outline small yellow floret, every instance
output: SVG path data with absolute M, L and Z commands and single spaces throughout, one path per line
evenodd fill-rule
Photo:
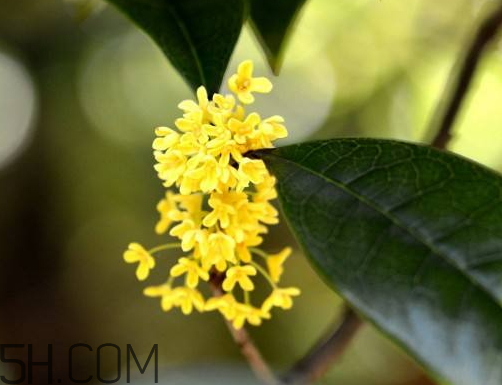
M 207 92 L 204 86 L 200 86 L 196 92 L 197 99 L 197 103 L 192 100 L 185 100 L 179 103 L 177 107 L 184 111 L 184 117 L 188 119 L 197 120 L 201 120 L 205 117 L 205 113 L 209 103 Z
M 250 305 L 239 303 L 235 305 L 235 314 L 232 322 L 234 329 L 241 329 L 246 321 L 252 325 L 257 326 L 261 325 L 263 319 L 270 319 L 270 313 L 265 310 L 260 308 L 256 308 Z
M 150 297 L 161 297 L 161 306 L 162 310 L 167 312 L 177 305 L 178 296 L 177 296 L 175 291 L 171 287 L 170 285 L 164 284 L 159 286 L 151 286 L 144 289 L 144 295 Z
M 224 294 L 226 295 L 211 298 L 206 302 L 205 307 L 205 311 L 217 310 L 228 320 L 234 319 L 236 314 L 236 308 L 237 302 L 232 294 Z
M 204 312 L 204 305 L 205 307 L 204 299 L 201 293 L 197 290 L 192 288 L 186 287 L 178 287 L 174 289 L 175 294 L 177 297 L 176 304 L 180 307 L 183 314 L 187 315 L 191 313 L 194 308 L 200 312 Z
M 155 268 L 155 259 L 138 243 L 129 243 L 128 250 L 124 252 L 123 256 L 124 260 L 128 263 L 139 263 L 136 272 L 137 279 L 141 281 L 145 280 L 148 276 L 151 269 Z
M 226 277 L 222 285 L 223 290 L 228 292 L 233 290 L 234 286 L 238 283 L 244 291 L 250 291 L 254 290 L 254 284 L 248 276 L 253 276 L 257 274 L 256 268 L 250 265 L 243 266 L 235 266 L 228 269 L 226 273 Z
M 187 159 L 186 158 L 181 151 L 173 150 L 165 153 L 158 151 L 154 152 L 154 156 L 158 163 L 154 167 L 158 174 L 159 178 L 165 181 L 164 185 L 168 187 L 175 183 L 179 178 L 185 172 Z
M 181 246 L 182 250 L 186 252 L 191 250 L 195 247 L 196 243 L 200 244 L 204 247 L 207 247 L 207 242 L 208 238 L 206 229 L 201 229 L 200 226 L 195 223 L 193 219 L 185 219 L 179 224 L 171 229 L 169 233 L 171 235 L 177 237 L 182 241 Z
M 175 131 L 167 127 L 159 127 L 155 129 L 155 133 L 157 137 L 153 142 L 152 147 L 154 150 L 163 151 L 173 146 L 179 142 L 180 134 Z
M 205 266 L 209 269 L 214 266 L 217 270 L 221 272 L 226 270 L 228 262 L 232 263 L 236 263 L 235 254 L 235 242 L 233 238 L 222 232 L 218 232 L 209 235 L 208 242 L 208 251 L 203 261 Z
M 183 274 L 186 274 L 186 285 L 190 288 L 194 288 L 198 286 L 199 278 L 205 281 L 209 280 L 209 273 L 200 267 L 200 265 L 195 261 L 184 257 L 179 259 L 177 264 L 172 267 L 169 274 L 173 277 L 177 277 Z
M 231 91 L 235 93 L 241 102 L 245 104 L 250 104 L 254 102 L 254 97 L 251 92 L 267 93 L 272 90 L 272 84 L 266 77 L 261 77 L 253 78 L 253 62 L 247 59 L 238 66 L 237 74 L 231 76 L 228 81 L 228 85 Z
M 178 208 L 176 199 L 176 195 L 171 192 L 172 191 L 167 191 L 164 199 L 161 200 L 157 205 L 157 210 L 160 214 L 160 218 L 155 227 L 155 232 L 158 234 L 162 234 L 166 232 L 173 222 L 180 221 L 185 218 L 183 214 Z
M 257 184 L 262 183 L 269 174 L 264 163 L 261 159 L 254 159 L 244 158 L 239 165 L 238 173 L 240 177 L 239 184 L 237 188 L 238 191 L 242 191 L 244 188 L 248 187 L 250 183 Z
M 232 131 L 234 135 L 233 137 L 236 143 L 241 144 L 245 144 L 252 136 L 255 131 L 255 128 L 260 124 L 261 120 L 260 116 L 256 113 L 252 113 L 248 115 L 244 121 L 237 119 L 230 119 L 228 123 L 228 128 Z
M 270 276 L 274 282 L 278 283 L 283 272 L 283 265 L 286 260 L 290 255 L 292 251 L 291 247 L 286 247 L 280 252 L 276 254 L 270 255 L 269 256 L 266 261 Z
M 293 301 L 291 297 L 300 295 L 300 290 L 295 287 L 291 287 L 287 288 L 276 288 L 264 302 L 262 306 L 262 309 L 267 312 L 273 307 L 279 307 L 286 310 L 291 308 L 293 304 Z

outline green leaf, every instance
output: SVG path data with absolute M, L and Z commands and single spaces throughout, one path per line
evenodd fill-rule
M 247 13 L 245 0 L 107 0 L 119 8 L 154 40 L 191 87 L 194 91 L 201 85 L 206 86 L 210 95 L 218 90 Z
M 307 143 L 257 152 L 278 180 L 278 190 L 284 213 L 303 248 L 322 276 L 366 318 L 403 347 L 436 376 L 457 385 L 502 385 L 502 219 L 502 177 L 480 165 L 455 155 L 423 146 L 392 141 L 365 139 L 339 139 Z
M 282 64 L 283 54 L 298 15 L 306 0 L 251 0 L 251 23 L 256 35 L 266 54 L 267 59 L 274 73 L 278 73 Z

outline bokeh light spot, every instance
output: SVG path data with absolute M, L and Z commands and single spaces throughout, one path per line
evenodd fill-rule
M 32 130 L 37 108 L 37 98 L 34 84 L 30 75 L 23 65 L 16 59 L 0 51 L 0 169 L 4 168 L 12 162 L 17 156 L 21 154 L 27 143 Z

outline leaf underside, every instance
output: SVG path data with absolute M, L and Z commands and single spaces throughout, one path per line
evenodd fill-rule
M 122 11 L 151 37 L 158 45 L 194 91 L 201 85 L 205 86 L 210 94 L 217 92 L 219 88 L 231 55 L 240 33 L 242 25 L 245 20 L 247 11 L 245 0 L 108 0 Z
M 306 253 L 323 277 L 366 318 L 403 347 L 437 377 L 458 385 L 502 385 L 502 230 L 502 177 L 484 167 L 455 155 L 423 146 L 393 141 L 368 139 L 335 139 L 255 152 L 278 179 L 277 186 L 284 214 Z
M 284 50 L 298 15 L 306 0 L 250 0 L 251 6 L 251 23 L 258 39 L 266 55 L 268 61 L 274 73 L 278 74 L 282 61 Z

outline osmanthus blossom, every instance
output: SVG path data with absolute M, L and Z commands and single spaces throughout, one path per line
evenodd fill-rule
M 268 93 L 272 90 L 272 83 L 266 77 L 261 77 L 253 78 L 253 65 L 252 61 L 248 60 L 241 63 L 238 67 L 237 73 L 231 76 L 228 81 L 228 85 L 230 89 L 238 98 L 243 104 L 252 104 L 254 100 L 253 92 Z
M 290 309 L 293 303 L 292 297 L 299 295 L 301 291 L 295 287 L 278 287 L 285 263 L 292 250 L 288 247 L 275 254 L 268 253 L 259 248 L 270 225 L 278 223 L 278 213 L 270 201 L 276 198 L 275 179 L 268 171 L 263 161 L 245 156 L 249 151 L 273 147 L 272 141 L 288 136 L 283 117 L 276 115 L 264 119 L 255 111 L 247 114 L 244 107 L 254 102 L 253 92 L 268 93 L 272 88 L 271 82 L 263 77 L 253 77 L 253 62 L 245 61 L 238 66 L 237 74 L 231 76 L 227 84 L 234 95 L 214 94 L 210 100 L 206 90 L 202 85 L 196 92 L 196 100 L 186 100 L 178 104 L 183 115 L 173 123 L 176 128 L 160 127 L 155 129 L 156 137 L 152 145 L 156 162 L 154 167 L 166 190 L 165 196 L 156 206 L 161 217 L 155 227 L 155 233 L 177 238 L 179 242 L 163 244 L 148 250 L 137 243 L 131 243 L 124 255 L 125 262 L 138 264 L 136 275 L 139 280 L 145 280 L 157 263 L 153 255 L 164 250 L 178 248 L 182 255 L 172 263 L 167 281 L 159 285 L 147 287 L 143 293 L 149 297 L 160 297 L 163 311 L 179 308 L 186 315 L 195 310 L 201 312 L 218 311 L 238 329 L 246 324 L 259 325 L 271 316 L 270 311 L 275 307 Z M 213 274 L 222 274 L 221 290 L 225 293 L 218 297 L 205 298 L 198 286 L 209 281 Z M 254 298 L 255 281 L 260 276 L 264 277 L 271 290 L 266 298 Z

